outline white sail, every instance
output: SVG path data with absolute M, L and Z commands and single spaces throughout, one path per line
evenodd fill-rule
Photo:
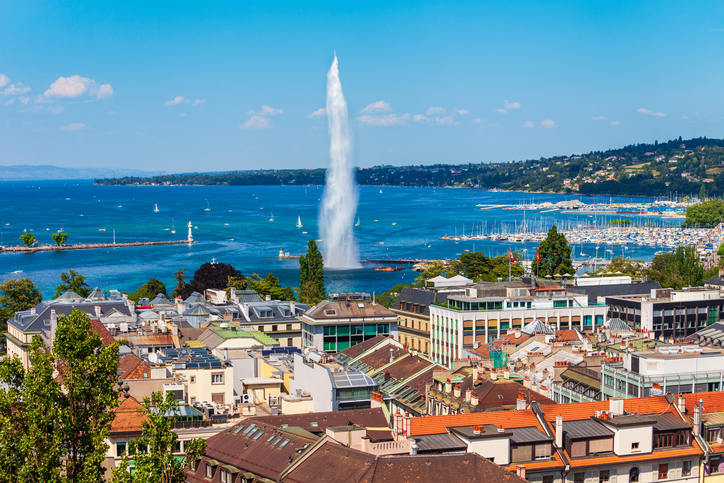
M 298 228 L 300 228 L 304 226 L 302 225 L 300 216 L 298 216 L 298 220 L 296 226 Z

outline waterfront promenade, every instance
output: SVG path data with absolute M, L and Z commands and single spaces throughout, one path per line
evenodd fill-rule
M 82 250 L 110 248 L 137 247 L 148 246 L 171 245 L 191 244 L 199 242 L 184 240 L 176 241 L 137 242 L 129 243 L 106 243 L 84 244 L 60 245 L 62 246 L 52 245 L 22 246 L 0 247 L 0 253 L 30 253 L 44 251 L 59 251 Z

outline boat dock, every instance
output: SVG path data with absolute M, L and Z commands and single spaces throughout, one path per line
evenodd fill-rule
M 378 264 L 393 265 L 411 265 L 429 263 L 440 261 L 442 261 L 438 259 L 418 259 L 408 258 L 394 259 L 390 258 L 386 259 L 372 259 L 369 258 L 360 260 L 361 263 Z M 450 260 L 442 260 L 444 262 L 450 262 Z
M 148 246 L 171 245 L 194 244 L 199 242 L 184 240 L 176 241 L 137 242 L 129 243 L 107 243 L 87 244 L 65 245 L 58 246 L 56 245 L 44 245 L 27 247 L 21 246 L 3 247 L 0 251 L 0 253 L 31 253 L 43 251 L 47 252 L 52 251 L 61 251 L 78 250 L 97 249 L 112 248 L 135 247 Z

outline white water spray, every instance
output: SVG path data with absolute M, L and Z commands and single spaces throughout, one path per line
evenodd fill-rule
M 358 199 L 358 194 L 351 157 L 351 140 L 349 131 L 347 105 L 343 93 L 339 76 L 338 61 L 336 55 L 328 74 L 326 110 L 328 117 L 328 129 L 330 137 L 330 166 L 326 173 L 326 184 L 320 210 L 319 223 L 322 242 L 325 269 L 351 269 L 360 268 L 357 247 L 354 238 L 353 228 Z

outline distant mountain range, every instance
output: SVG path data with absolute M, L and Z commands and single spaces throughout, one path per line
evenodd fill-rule
M 91 179 L 113 177 L 145 177 L 154 176 L 166 174 L 162 171 L 151 172 L 147 171 L 123 169 L 95 168 L 66 168 L 49 165 L 41 165 L 37 166 L 29 165 L 15 165 L 11 166 L 0 166 L 0 181 L 27 180 L 52 180 L 75 179 Z

